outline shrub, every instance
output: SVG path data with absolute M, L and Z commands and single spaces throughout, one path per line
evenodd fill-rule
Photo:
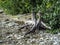
M 60 28 L 60 0 L 36 0 L 36 7 L 37 5 L 36 11 L 37 13 L 40 9 L 41 13 L 42 11 L 44 15 L 41 17 L 45 20 L 47 21 L 43 21 L 47 23 L 46 24 L 51 26 L 53 30 L 54 29 Z M 0 0 L 0 7 L 2 7 L 6 13 L 10 14 L 14 14 L 25 13 L 30 13 L 32 10 L 33 6 L 31 4 L 30 0 Z

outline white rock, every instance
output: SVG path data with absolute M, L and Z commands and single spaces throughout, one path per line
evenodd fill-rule
M 53 40 L 53 37 L 51 37 L 50 40 Z
M 31 42 L 37 41 L 34 39 L 30 39 L 30 43 Z
M 28 45 L 30 42 L 31 41 L 27 41 Z
M 57 34 L 60 36 L 60 33 Z
M 32 20 L 27 20 L 29 21 L 25 21 L 25 24 L 34 24 L 36 23 Z
M 17 38 L 19 36 L 16 34 L 13 36 Z
M 3 13 L 3 10 L 0 10 L 0 13 Z
M 10 23 L 9 22 L 8 26 L 12 26 L 14 24 Z
M 6 37 L 6 38 L 13 37 L 13 35 L 11 34 L 7 36 Z
M 39 39 L 42 40 L 43 40 L 43 36 L 42 38 Z
M 54 41 L 58 41 L 58 38 L 56 37 L 53 38 Z
M 40 45 L 45 45 L 45 42 L 40 42 Z
M 53 44 L 54 45 L 59 45 L 58 42 L 55 41 Z

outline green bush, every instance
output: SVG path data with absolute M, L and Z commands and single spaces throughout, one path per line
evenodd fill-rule
M 60 29 L 56 29 L 52 30 L 46 30 L 47 33 L 56 34 L 60 32 Z
M 2 7 L 6 13 L 10 14 L 14 14 L 25 13 L 29 13 L 31 10 L 31 5 L 30 5 L 28 0 L 24 1 L 25 0 L 0 0 L 0 7 Z
M 51 29 L 56 29 L 60 28 L 60 17 L 59 19 L 60 15 L 60 1 L 58 0 L 44 0 L 42 5 L 40 6 L 40 10 L 45 14 L 41 17 L 46 20 L 45 22 L 53 28 Z
M 36 0 L 36 7 L 37 5 L 36 11 L 37 13 L 40 9 L 41 12 L 43 12 L 42 18 L 45 20 L 47 21 L 43 21 L 47 23 L 46 24 L 51 26 L 53 28 L 51 29 L 56 29 L 60 28 L 60 0 Z M 25 13 L 30 13 L 32 11 L 33 5 L 31 5 L 31 0 L 0 0 L 0 7 L 2 7 L 6 13 L 10 14 L 14 14 Z

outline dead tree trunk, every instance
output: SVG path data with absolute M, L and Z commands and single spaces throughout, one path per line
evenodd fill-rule
M 39 19 L 37 21 L 36 14 L 34 11 L 32 17 L 33 15 L 33 21 L 35 22 L 33 26 L 30 31 L 25 34 L 26 35 L 30 33 L 35 32 L 35 30 L 40 28 L 41 27 L 48 29 L 50 29 L 52 28 L 48 26 L 42 21 L 41 16 L 41 12 L 39 12 L 40 14 L 39 15 Z
M 40 15 L 39 13 L 39 19 L 37 21 L 36 14 L 36 0 L 31 0 L 31 4 L 33 8 L 32 12 L 33 10 L 33 16 L 32 14 L 33 18 L 33 21 L 34 23 L 30 31 L 25 34 L 26 35 L 35 31 L 35 30 L 40 28 L 40 26 L 50 29 L 52 29 L 46 25 L 41 19 L 41 13 L 39 11 Z M 24 26 L 25 27 L 28 25 Z M 22 28 L 23 28 L 23 27 L 22 26 Z
M 37 28 L 38 30 L 40 26 L 50 29 L 52 28 L 50 27 L 48 27 L 41 19 L 41 12 L 39 12 L 40 14 L 39 15 L 39 19 L 37 21 L 36 14 L 36 0 L 31 0 L 31 3 L 33 7 L 33 11 L 32 9 L 33 13 L 33 16 L 32 14 L 33 18 L 34 23 L 35 22 L 33 26 L 30 31 L 25 34 L 28 34 L 35 31 Z
M 33 25 L 30 31 L 25 34 L 26 35 L 30 33 L 36 32 L 35 31 L 35 30 L 40 28 L 41 27 L 48 29 L 51 29 L 51 27 L 47 26 L 42 20 L 41 16 L 42 16 L 41 12 L 39 12 L 39 18 L 37 20 L 36 16 L 36 12 L 33 12 L 33 16 L 32 14 L 33 18 L 33 22 L 31 19 L 31 21 L 27 21 L 28 24 L 26 24 L 19 28 L 22 29 L 25 27 L 27 27 L 31 24 Z M 30 22 L 31 22 L 32 23 L 30 23 Z
M 35 32 L 35 31 L 37 27 L 37 21 L 36 14 L 35 7 L 34 7 L 32 16 L 33 16 L 34 25 L 33 26 L 30 31 L 25 34 L 25 35 L 30 33 Z

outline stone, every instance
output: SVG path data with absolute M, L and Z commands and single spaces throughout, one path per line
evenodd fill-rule
M 3 10 L 0 10 L 0 14 L 4 13 L 3 12 Z

